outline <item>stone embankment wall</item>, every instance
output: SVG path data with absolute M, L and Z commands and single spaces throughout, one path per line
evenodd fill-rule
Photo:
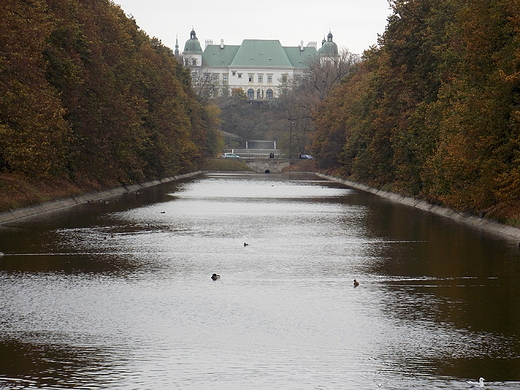
M 520 239 L 520 229 L 502 224 L 495 221 L 456 211 L 452 209 L 435 205 L 424 201 L 409 197 L 405 197 L 395 193 L 384 191 L 365 185 L 331 176 L 322 174 L 318 174 L 318 176 L 334 181 L 339 182 L 353 188 L 374 194 L 393 201 L 419 209 L 437 214 L 449 218 L 458 222 L 464 223 L 487 231 L 492 232 L 511 239 Z
M 259 173 L 264 173 L 267 169 L 271 173 L 282 173 L 283 169 L 291 165 L 292 161 L 293 160 L 262 158 L 264 159 L 244 159 L 245 164 L 255 171 Z
M 0 224 L 23 218 L 37 215 L 91 202 L 106 199 L 126 193 L 137 191 L 141 189 L 169 182 L 198 175 L 202 172 L 198 171 L 192 173 L 170 177 L 161 180 L 157 180 L 135 185 L 123 186 L 100 192 L 88 193 L 78 196 L 50 202 L 30 207 L 17 209 L 6 212 L 0 213 Z

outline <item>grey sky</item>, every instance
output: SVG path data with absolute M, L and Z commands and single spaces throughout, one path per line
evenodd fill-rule
M 243 39 L 279 39 L 284 46 L 297 46 L 303 40 L 305 46 L 310 41 L 317 41 L 320 48 L 323 38 L 331 31 L 340 50 L 346 48 L 355 53 L 360 54 L 372 45 L 376 44 L 378 35 L 384 32 L 387 18 L 391 12 L 387 0 L 329 0 L 321 4 L 304 5 L 298 0 L 265 0 L 257 3 L 235 0 L 216 1 L 201 0 L 194 2 L 163 0 L 114 0 L 128 15 L 132 15 L 141 29 L 151 36 L 157 37 L 167 46 L 173 49 L 177 35 L 181 52 L 193 26 L 203 49 L 206 40 L 212 39 L 217 44 L 222 38 L 226 44 L 240 44 Z

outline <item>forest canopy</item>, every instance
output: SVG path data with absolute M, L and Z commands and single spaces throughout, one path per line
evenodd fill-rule
M 116 5 L 108 0 L 1 0 L 0 27 L 0 172 L 48 180 L 65 178 L 74 182 L 105 186 L 132 183 L 169 176 L 195 169 L 203 157 L 214 155 L 221 147 L 218 131 L 218 109 L 200 100 L 192 90 L 189 72 L 175 58 L 172 51 L 155 38 L 150 38 Z
M 313 151 L 322 169 L 335 169 L 348 178 L 380 188 L 425 199 L 464 211 L 471 211 L 496 217 L 520 219 L 520 2 L 516 0 L 393 0 L 387 27 L 378 44 L 365 52 L 362 60 L 323 103 L 315 116 L 316 132 L 313 143 Z

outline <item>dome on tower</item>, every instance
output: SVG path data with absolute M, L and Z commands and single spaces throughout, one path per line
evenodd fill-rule
M 183 53 L 202 53 L 201 45 L 200 44 L 196 36 L 196 34 L 193 28 L 190 34 L 190 39 L 186 41 Z
M 327 35 L 327 40 L 322 42 L 322 47 L 318 50 L 318 54 L 321 56 L 326 57 L 335 57 L 339 55 L 337 44 L 333 42 L 333 36 L 331 32 Z

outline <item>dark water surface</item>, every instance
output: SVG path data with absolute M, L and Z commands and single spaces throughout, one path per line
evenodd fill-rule
M 518 244 L 433 215 L 308 175 L 254 175 L 208 174 L 200 178 L 164 185 L 121 197 L 118 201 L 101 202 L 0 226 L 0 295 L 0 389 L 470 389 L 466 381 L 485 377 L 487 389 L 520 389 L 520 250 Z M 209 278 L 214 272 L 222 276 L 215 282 Z M 353 279 L 361 283 L 354 289 Z

